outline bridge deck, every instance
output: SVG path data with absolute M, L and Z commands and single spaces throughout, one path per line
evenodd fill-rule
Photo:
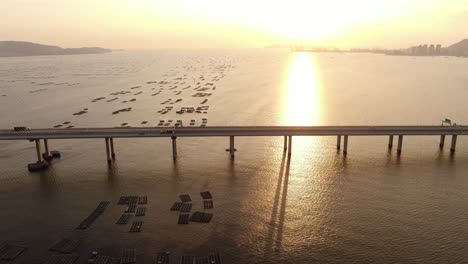
M 0 130 L 0 140 L 51 139 L 69 139 L 92 138 L 125 138 L 148 137 L 211 137 L 234 136 L 336 136 L 340 135 L 359 136 L 411 135 L 468 135 L 468 126 L 221 126 L 217 127 L 140 127 L 122 128 L 118 127 L 114 128 L 81 128 L 59 129 L 33 129 L 29 131 L 25 131 L 17 132 L 12 129 L 6 129 Z

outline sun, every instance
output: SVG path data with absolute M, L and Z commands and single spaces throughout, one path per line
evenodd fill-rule
M 178 32 L 198 37 L 199 33 L 212 38 L 224 38 L 230 41 L 267 44 L 272 42 L 323 45 L 331 44 L 335 46 L 348 45 L 344 42 L 359 38 L 354 32 L 365 32 L 361 34 L 373 34 L 365 31 L 366 27 L 374 27 L 389 21 L 393 24 L 409 4 L 404 0 L 358 0 L 354 1 L 336 0 L 280 0 L 276 1 L 266 0 L 239 0 L 235 1 L 221 0 L 216 1 L 208 0 L 175 0 L 171 1 L 153 0 L 129 1 L 126 8 L 121 10 L 121 16 L 125 18 L 120 21 L 121 26 L 131 27 L 143 32 Z M 400 8 L 403 4 L 405 8 Z
M 349 14 L 339 9 L 332 8 L 332 6 L 326 2 L 306 1 L 293 1 L 291 5 L 283 6 L 276 6 L 270 7 L 269 11 L 263 14 L 264 28 L 285 39 L 292 41 L 318 41 L 322 40 L 347 29 L 347 27 L 355 22 L 355 18 Z
M 260 20 L 264 28 L 285 39 L 292 41 L 322 41 L 350 31 L 361 26 L 375 23 L 380 20 L 389 19 L 393 13 L 393 7 L 387 2 L 372 0 L 346 1 L 334 0 L 323 1 L 304 0 L 289 0 L 287 5 L 275 5 L 269 4 L 266 11 L 257 10 L 262 15 Z

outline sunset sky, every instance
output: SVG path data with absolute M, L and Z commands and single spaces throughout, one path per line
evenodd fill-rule
M 34 0 L 0 0 L 0 40 L 18 40 L 57 45 L 65 47 L 98 46 L 112 48 L 137 49 L 168 48 L 255 48 L 275 44 L 300 42 L 320 46 L 401 48 L 420 43 L 440 43 L 445 46 L 468 37 L 468 0 L 329 0 L 325 1 L 305 0 L 239 0 L 233 1 L 215 0 Z

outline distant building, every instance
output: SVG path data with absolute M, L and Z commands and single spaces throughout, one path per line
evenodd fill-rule
M 429 47 L 428 52 L 429 55 L 434 55 L 435 53 L 435 47 L 432 43 Z
M 416 55 L 420 55 L 423 54 L 423 46 L 421 45 L 420 44 L 417 48 L 417 50 Z
M 440 44 L 422 44 L 417 46 L 413 46 L 406 49 L 396 50 L 386 50 L 382 53 L 389 55 L 401 55 L 406 56 L 404 55 L 417 56 L 451 56 L 468 57 L 468 39 L 465 39 L 448 47 L 444 47 Z

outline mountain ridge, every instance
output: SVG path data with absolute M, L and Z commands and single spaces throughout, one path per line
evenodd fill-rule
M 55 55 L 65 55 L 88 54 L 96 54 L 112 52 L 110 51 L 112 50 L 98 47 L 67 48 L 62 48 L 58 46 L 49 45 L 45 45 L 31 42 L 21 41 L 0 41 L 0 57 L 32 56 Z
M 468 56 L 468 39 L 464 39 L 460 41 L 447 47 L 448 50 L 452 53 L 465 56 Z

